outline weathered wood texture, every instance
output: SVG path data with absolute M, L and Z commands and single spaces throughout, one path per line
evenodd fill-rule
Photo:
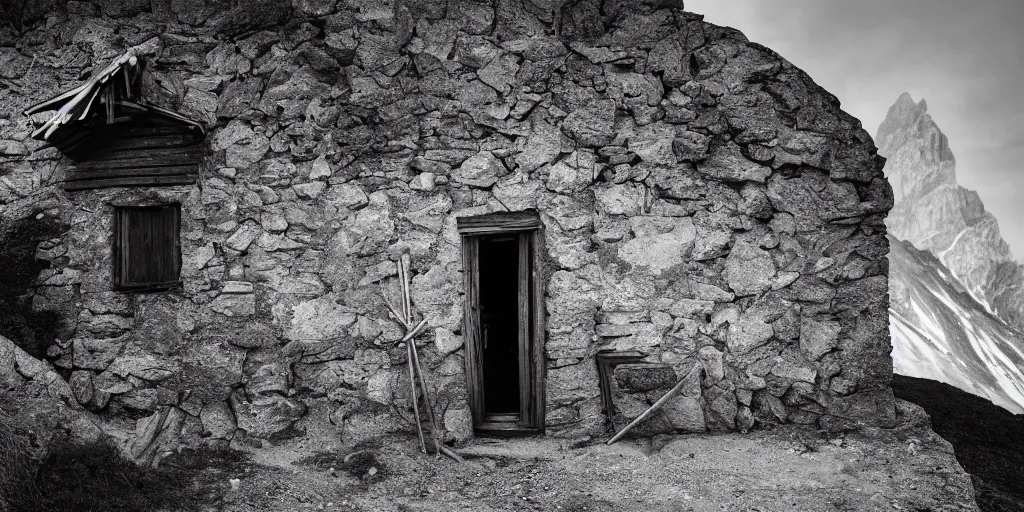
M 481 425 L 484 420 L 484 394 L 482 372 L 482 358 L 481 335 L 479 321 L 479 276 L 478 269 L 479 237 L 463 237 L 463 261 L 465 293 L 464 312 L 464 336 L 466 351 L 465 360 L 467 393 L 474 424 Z
M 457 223 L 459 232 L 464 235 L 479 235 L 511 233 L 535 230 L 541 227 L 539 215 L 536 211 L 524 211 L 522 212 L 500 212 L 469 217 L 457 217 Z
M 196 181 L 202 159 L 206 150 L 203 144 L 203 134 L 197 129 L 173 120 L 150 114 L 137 114 L 125 122 L 108 125 L 99 122 L 66 138 L 54 141 L 54 145 L 76 163 L 76 168 L 67 173 L 63 186 L 69 191 L 120 186 L 152 186 L 190 184 Z
M 179 244 L 180 218 L 180 205 L 165 205 L 152 207 L 116 208 L 113 244 L 114 270 L 113 274 L 114 288 L 118 290 L 136 290 L 172 287 L 178 285 L 181 265 L 181 256 Z
M 642 353 L 634 351 L 627 351 L 625 352 L 598 352 L 595 356 L 602 400 L 603 405 L 606 418 L 612 418 L 615 413 L 615 409 L 612 394 L 612 388 L 611 379 L 614 368 L 620 364 L 631 363 L 642 361 L 646 356 Z
M 544 302 L 540 255 L 541 225 L 538 212 L 524 212 L 508 213 L 502 212 L 457 219 L 463 242 L 463 267 L 465 275 L 464 333 L 466 352 L 466 368 L 467 388 L 474 424 L 477 430 L 493 433 L 517 431 L 522 432 L 535 432 L 543 429 L 545 405 L 544 382 Z M 486 414 L 484 400 L 483 356 L 480 320 L 480 280 L 479 247 L 480 239 L 488 235 L 518 233 L 517 314 L 519 327 L 518 350 L 520 387 L 519 391 L 520 413 L 500 421 L 498 416 Z
M 544 279 L 543 254 L 546 254 L 543 243 L 544 237 L 540 228 L 530 233 L 531 248 L 530 289 L 532 296 L 530 322 L 532 332 L 531 345 L 531 351 L 532 367 L 531 380 L 533 388 L 532 416 L 531 423 L 541 429 L 545 424 L 546 402 L 546 388 L 545 384 L 546 370 L 545 344 L 546 336 L 546 312 Z
M 530 265 L 530 238 L 529 233 L 521 233 L 518 237 L 518 269 L 517 284 L 518 336 L 519 393 L 520 411 L 519 425 L 529 428 L 534 425 L 533 421 L 532 394 L 532 361 L 530 356 L 531 352 L 531 331 L 529 322 L 530 310 L 530 297 L 529 293 L 530 285 L 529 273 Z

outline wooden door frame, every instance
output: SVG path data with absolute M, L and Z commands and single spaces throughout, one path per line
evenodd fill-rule
M 526 434 L 543 432 L 545 416 L 545 357 L 544 353 L 545 325 L 544 293 L 541 256 L 543 252 L 542 226 L 538 213 L 534 211 L 520 212 L 504 212 L 457 218 L 458 230 L 462 239 L 463 263 L 465 290 L 463 335 L 465 343 L 465 361 L 467 393 L 475 430 L 481 433 L 506 434 Z M 520 287 L 519 312 L 520 410 L 518 422 L 498 421 L 485 416 L 482 364 L 482 352 L 479 315 L 479 242 L 483 236 L 515 234 L 519 236 L 519 279 Z M 528 267 L 522 262 L 529 262 Z

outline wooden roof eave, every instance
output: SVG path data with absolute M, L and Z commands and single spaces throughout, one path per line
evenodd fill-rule
M 155 113 L 161 114 L 169 118 L 177 120 L 187 124 L 198 129 L 200 133 L 205 136 L 206 132 L 206 129 L 203 123 L 195 121 L 171 110 L 154 105 L 146 104 L 142 104 L 142 106 Z
M 133 50 L 128 51 L 91 78 L 84 84 L 50 99 L 28 108 L 24 114 L 29 115 L 51 109 L 64 102 L 57 111 L 48 121 L 32 132 L 31 137 L 51 144 L 51 136 L 61 127 L 71 122 L 85 120 L 91 111 L 96 99 L 105 86 L 110 87 L 117 83 L 117 79 L 110 80 L 121 72 L 125 82 L 126 92 L 130 95 L 130 79 L 128 75 L 129 69 L 139 63 Z M 153 105 L 121 99 L 115 102 L 120 105 L 160 115 L 186 124 L 198 130 L 200 134 L 205 136 L 207 130 L 203 124 L 192 120 L 174 111 Z M 110 103 L 106 95 L 101 101 L 105 104 Z
M 86 98 L 90 98 L 90 103 L 96 88 L 105 83 L 112 75 L 121 70 L 124 64 L 135 65 L 137 62 L 137 58 L 132 52 L 128 52 L 113 62 L 79 88 L 59 96 L 57 98 L 66 98 L 72 92 L 77 91 L 50 119 L 30 135 L 38 140 L 41 135 L 44 142 L 56 130 L 57 126 L 69 122 L 74 116 L 70 115 L 71 111 Z M 54 106 L 62 100 L 49 100 L 25 110 L 27 114 L 38 112 L 45 108 Z

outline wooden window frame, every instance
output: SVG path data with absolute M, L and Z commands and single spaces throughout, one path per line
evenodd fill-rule
M 506 212 L 456 218 L 462 240 L 463 264 L 465 288 L 463 337 L 465 341 L 465 360 L 467 391 L 475 432 L 486 435 L 518 435 L 543 433 L 545 420 L 545 310 L 541 255 L 543 251 L 542 225 L 536 211 L 510 213 Z M 519 342 L 520 410 L 518 414 L 486 415 L 484 408 L 483 352 L 479 318 L 479 242 L 484 236 L 518 234 L 519 260 Z
M 607 424 L 612 424 L 612 419 L 615 415 L 617 411 L 613 400 L 612 385 L 613 373 L 616 366 L 623 364 L 641 362 L 646 358 L 645 354 L 635 351 L 618 352 L 610 351 L 604 351 L 596 353 L 595 358 L 602 401 L 603 410 Z
M 114 291 L 125 292 L 147 292 L 164 291 L 182 286 L 181 285 L 180 275 L 182 267 L 182 261 L 180 241 L 181 215 L 181 203 L 169 203 L 165 204 L 131 206 L 117 205 L 113 206 L 114 214 L 112 245 L 112 287 Z M 126 243 L 126 233 L 127 227 L 125 219 L 129 212 L 159 209 L 172 209 L 174 213 L 173 229 L 175 234 L 174 255 L 177 266 L 177 278 L 171 281 L 136 283 L 125 283 L 128 262 L 124 258 L 124 243 Z

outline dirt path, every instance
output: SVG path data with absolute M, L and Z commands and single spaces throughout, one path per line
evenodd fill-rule
M 929 510 L 934 511 L 977 510 L 969 478 L 954 459 L 950 445 L 920 424 L 893 430 L 875 430 L 831 437 L 806 428 L 788 427 L 746 434 L 694 435 L 648 440 L 626 440 L 610 447 L 598 442 L 576 444 L 547 438 L 512 440 L 480 440 L 462 451 L 468 460 L 462 464 L 419 454 L 413 438 L 391 438 L 300 462 L 294 449 L 282 446 L 254 454 L 256 464 L 238 476 L 237 490 L 228 490 L 210 509 L 228 511 L 287 510 L 400 511 L 497 511 L 532 510 L 595 511 L 641 510 L 646 512 L 746 510 L 759 511 Z

